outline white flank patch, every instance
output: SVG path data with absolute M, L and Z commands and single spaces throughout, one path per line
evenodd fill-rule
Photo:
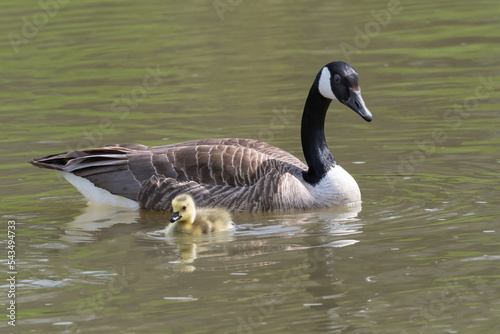
M 112 194 L 108 191 L 104 189 L 96 187 L 93 183 L 83 177 L 77 176 L 71 173 L 61 172 L 62 176 L 76 188 L 86 199 L 95 204 L 117 206 L 132 209 L 138 209 L 139 207 L 138 202 L 132 200 L 124 197 Z
M 326 98 L 332 99 L 333 100 L 337 100 L 332 90 L 331 85 L 330 78 L 331 80 L 331 74 L 327 67 L 323 67 L 320 77 L 319 82 L 319 92 Z

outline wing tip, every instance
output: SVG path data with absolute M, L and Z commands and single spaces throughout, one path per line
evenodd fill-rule
M 27 161 L 32 165 L 41 168 L 43 168 L 63 171 L 64 170 L 64 166 L 66 166 L 67 160 L 62 156 L 66 154 L 67 153 L 60 153 L 62 154 L 53 155 L 49 155 L 38 158 L 34 158 Z

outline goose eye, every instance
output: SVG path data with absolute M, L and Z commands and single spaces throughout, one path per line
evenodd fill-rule
M 186 210 L 186 206 L 183 206 L 182 209 L 184 212 Z
M 333 78 L 335 83 L 340 83 L 341 79 L 339 75 L 337 74 L 335 74 Z

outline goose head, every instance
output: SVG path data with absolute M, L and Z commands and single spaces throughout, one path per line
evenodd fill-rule
M 194 222 L 196 215 L 196 211 L 194 202 L 193 198 L 189 195 L 185 194 L 182 194 L 175 197 L 172 201 L 173 214 L 170 220 L 171 223 L 178 221 L 181 223 L 188 223 L 192 224 Z
M 326 99 L 337 100 L 350 108 L 358 114 L 365 120 L 369 122 L 372 120 L 372 115 L 366 106 L 362 97 L 357 72 L 348 64 L 344 62 L 339 61 L 335 62 L 332 62 L 324 66 L 318 75 L 318 79 L 317 84 L 319 93 Z

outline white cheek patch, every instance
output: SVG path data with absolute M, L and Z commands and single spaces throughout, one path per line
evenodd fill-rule
M 337 100 L 332 90 L 330 81 L 331 77 L 331 74 L 327 67 L 324 67 L 321 72 L 319 82 L 319 92 L 326 98 L 334 100 Z

